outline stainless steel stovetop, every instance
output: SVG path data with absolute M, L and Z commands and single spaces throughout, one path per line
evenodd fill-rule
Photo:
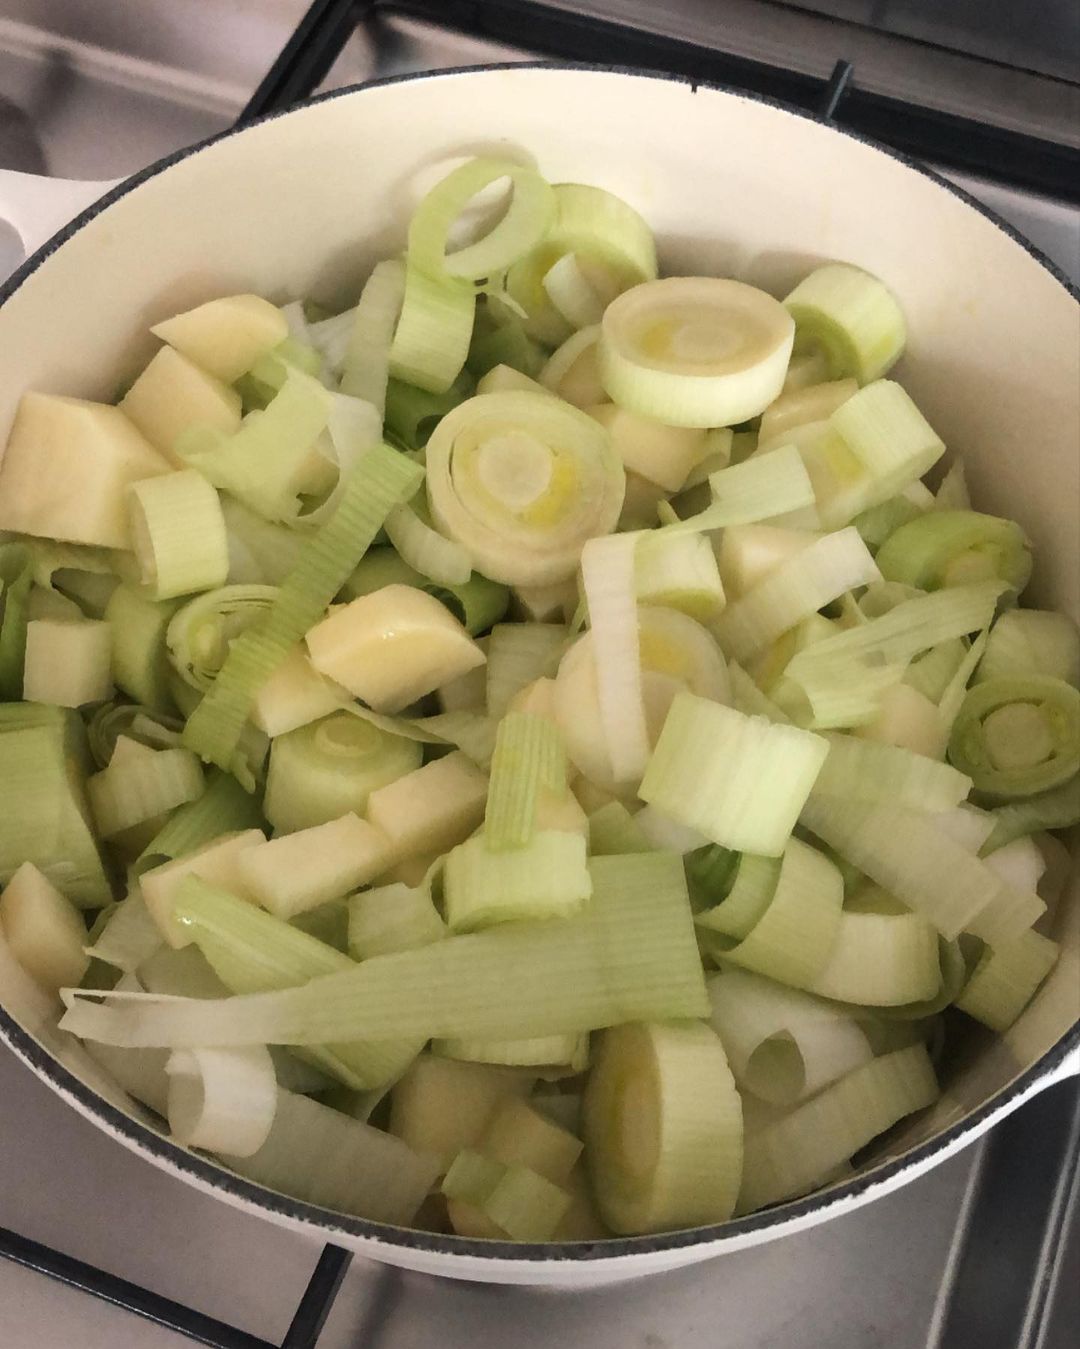
M 544 1349 L 555 1344 L 607 1349 L 1065 1349 L 1080 1325 L 1080 1213 L 1076 1162 L 1080 1151 L 1080 1088 L 1067 1082 L 1031 1104 L 990 1136 L 900 1192 L 814 1231 L 635 1284 L 573 1295 L 451 1283 L 354 1260 L 319 1343 L 323 1349 Z M 5 0 L 0 18 L 0 165 L 81 177 L 115 177 L 230 124 L 304 12 L 305 0 L 123 0 L 84 6 L 63 0 Z M 281 1230 L 196 1193 L 120 1148 L 60 1101 L 5 1050 L 0 1049 L 0 1224 L 278 1343 L 319 1253 L 320 1243 Z M 935 77 L 943 48 L 899 49 L 851 20 L 918 34 L 919 5 L 875 0 L 834 0 L 785 9 L 756 0 L 729 0 L 724 39 L 760 57 L 794 32 L 792 64 L 821 74 L 854 51 L 886 89 Z M 180 1349 L 191 1341 L 10 1263 L 0 1261 L 0 1346 L 17 1349 Z M 461 34 L 384 8 L 383 15 L 360 25 L 324 81 L 328 88 L 405 70 L 529 58 L 523 48 Z M 1080 277 L 1080 214 L 1075 207 L 968 177 L 963 182 L 1026 231 L 1074 277 Z M 1044 43 L 1029 62 L 1046 76 L 1028 88 L 1017 75 L 1010 115 L 1028 130 L 1050 127 L 1063 109 L 1053 48 Z M 597 14 L 650 16 L 665 30 L 697 37 L 715 27 L 716 7 L 698 0 L 649 6 L 638 0 L 610 0 Z M 18 261 L 17 245 L 0 221 L 0 276 Z M 969 102 L 984 96 L 976 79 L 962 89 Z

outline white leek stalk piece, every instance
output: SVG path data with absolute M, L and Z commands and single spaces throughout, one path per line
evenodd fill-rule
M 785 443 L 785 436 L 795 428 L 827 419 L 840 406 L 858 390 L 858 382 L 851 377 L 812 385 L 795 390 L 786 389 L 762 414 L 759 426 L 759 444 L 763 449 Z
M 765 524 L 745 524 L 726 527 L 721 536 L 718 557 L 720 575 L 725 589 L 731 599 L 739 598 L 800 552 L 815 542 L 820 536 L 810 531 L 785 529 Z
M 794 525 L 796 515 L 802 528 L 802 517 L 813 511 L 813 519 L 806 522 L 806 528 L 816 528 L 815 490 L 802 458 L 795 446 L 784 446 L 721 469 L 710 475 L 709 482 L 713 497 L 712 504 L 698 514 L 664 526 L 673 533 L 708 531 L 774 519 Z
M 600 349 L 602 382 L 613 402 L 669 425 L 693 427 L 730 426 L 757 416 L 781 393 L 796 327 L 780 303 L 763 291 L 737 281 L 712 278 L 669 278 L 637 285 L 609 304 L 602 319 Z
M 123 973 L 132 974 L 163 945 L 161 930 L 150 914 L 139 890 L 133 887 L 125 899 L 112 909 L 106 922 L 97 932 L 90 945 L 85 946 L 86 955 L 112 966 Z M 77 978 L 66 982 L 77 983 Z
M 232 383 L 251 368 L 259 357 L 284 341 L 288 335 L 288 320 L 277 307 L 255 294 L 242 294 L 215 299 L 154 325 L 151 332 L 185 355 L 197 365 L 227 384 Z
M 642 686 L 642 672 L 636 600 L 634 560 L 637 535 L 623 535 L 590 540 L 581 551 L 581 575 L 590 617 L 592 659 L 596 674 L 597 698 L 600 720 L 615 784 L 625 784 L 640 781 L 650 751 Z
M 591 856 L 616 855 L 653 851 L 653 845 L 637 827 L 633 816 L 621 801 L 611 800 L 588 816 L 589 830 L 589 851 Z
M 529 622 L 498 624 L 492 629 L 487 650 L 486 683 L 486 708 L 492 717 L 501 718 L 519 692 L 538 679 L 554 674 L 568 638 L 567 629 L 560 624 Z
M 589 1036 L 583 1033 L 512 1040 L 445 1039 L 433 1041 L 432 1048 L 434 1053 L 459 1060 L 524 1068 L 535 1068 L 546 1075 L 553 1069 L 564 1068 L 570 1076 L 582 1072 L 589 1066 Z
M 605 391 L 601 382 L 599 348 L 600 330 L 598 326 L 591 326 L 574 333 L 556 349 L 539 374 L 540 383 L 561 400 L 584 411 L 605 400 Z
M 258 1184 L 330 1210 L 397 1225 L 410 1224 L 438 1173 L 434 1159 L 407 1146 L 399 1139 L 304 1096 L 282 1091 L 279 1095 L 273 1125 L 264 1145 L 249 1158 L 227 1158 L 228 1167 Z
M 929 590 L 996 578 L 1015 593 L 1022 591 L 1030 578 L 1032 567 L 1030 548 L 1021 528 L 1013 521 L 972 511 L 935 511 L 926 512 L 896 529 L 878 550 L 878 560 L 883 574 L 889 579 Z
M 450 585 L 460 585 L 468 581 L 472 571 L 470 559 L 460 544 L 446 538 L 430 527 L 410 505 L 402 505 L 394 509 L 387 518 L 385 528 L 388 538 L 404 561 L 421 575 L 434 582 Z
M 115 549 L 129 549 L 131 541 L 127 513 L 127 489 L 131 483 L 170 471 L 170 464 L 156 452 L 117 407 L 29 391 L 21 398 L 0 468 L 0 530 Z M 65 484 L 62 493 L 56 490 L 57 483 Z
M 468 353 L 475 312 L 475 292 L 472 286 L 457 278 L 433 275 L 407 259 L 401 308 L 389 353 L 389 373 L 393 377 L 433 393 L 445 393 L 461 373 Z
M 395 713 L 446 682 L 484 663 L 484 655 L 462 626 L 438 600 L 424 592 L 405 585 L 391 585 L 354 600 L 329 615 L 306 633 L 307 652 L 314 668 L 380 712 Z
M 1026 797 L 1064 785 L 1080 771 L 1080 690 L 1057 678 L 1040 675 L 989 678 L 968 690 L 959 706 L 949 739 L 948 753 L 951 763 L 971 776 L 976 790 L 992 798 Z
M 829 796 L 849 796 L 862 801 L 895 802 L 931 813 L 948 811 L 964 802 L 971 789 L 971 779 L 950 766 L 898 746 L 836 733 L 824 736 L 829 746 L 829 753 L 815 782 L 814 793 Z
M 112 693 L 111 657 L 112 632 L 108 623 L 97 620 L 54 618 L 31 618 L 26 626 L 22 692 L 26 701 L 73 708 L 107 699 Z
M 1005 1031 L 1014 1023 L 1056 963 L 1060 949 L 1058 944 L 1030 929 L 1011 941 L 983 951 L 970 977 L 955 1002 L 958 1009 L 1000 1033 Z
M 515 711 L 507 714 L 499 724 L 491 767 L 491 775 L 485 816 L 484 847 L 489 851 L 496 852 L 527 846 L 536 831 L 538 801 L 543 791 L 561 797 L 566 791 L 566 759 L 559 732 L 550 718 L 536 713 Z
M 735 659 L 745 662 L 781 635 L 847 592 L 881 579 L 880 572 L 857 531 L 850 527 L 826 535 L 810 543 L 776 568 L 727 608 L 718 625 L 718 633 L 721 643 Z
M 27 973 L 43 988 L 54 991 L 64 986 L 78 985 L 86 971 L 89 957 L 83 952 L 87 937 L 85 925 L 77 909 L 30 861 L 17 868 L 0 895 L 0 929 L 12 954 Z
M 793 727 L 775 724 L 684 692 L 677 693 L 639 790 L 642 799 L 725 847 L 776 857 L 782 852 L 829 750 L 824 739 Z
M 239 429 L 241 417 L 241 396 L 227 384 L 201 368 L 173 347 L 164 346 L 156 353 L 119 403 L 120 408 L 154 448 L 170 462 L 181 463 L 174 455 L 174 447 L 179 436 L 193 426 L 209 426 L 227 435 Z
M 438 1160 L 440 1172 L 445 1172 L 460 1151 L 477 1145 L 501 1102 L 528 1095 L 534 1080 L 532 1076 L 503 1067 L 469 1062 L 423 1053 L 416 1059 L 392 1090 L 389 1130 L 417 1152 L 430 1154 Z
M 589 1165 L 600 1213 L 616 1234 L 649 1233 L 725 1220 L 733 1210 L 739 1189 L 742 1165 L 742 1120 L 739 1096 L 718 1035 L 706 1024 L 636 1024 L 609 1029 L 600 1039 L 596 1063 L 588 1079 L 584 1104 L 584 1132 Z
M 510 924 L 491 931 L 452 937 L 428 947 L 370 959 L 351 969 L 311 980 L 302 986 L 217 1001 L 114 998 L 96 990 L 93 1002 L 70 989 L 64 1029 L 107 1043 L 163 1047 L 263 1043 L 302 1045 L 358 1040 L 374 1043 L 387 1037 L 521 1038 L 583 1031 L 621 1023 L 704 1016 L 709 1011 L 680 857 L 651 853 L 592 859 L 593 897 L 580 915 L 557 922 Z M 240 902 L 236 916 L 277 922 Z M 194 916 L 189 903 L 185 914 L 190 925 Z
M 166 1064 L 168 1079 L 167 1114 L 171 1135 L 185 1146 L 217 1152 L 227 1156 L 250 1157 L 265 1144 L 272 1126 L 279 1098 L 273 1062 L 266 1046 L 250 1046 L 242 1048 L 213 1049 L 197 1048 L 173 1051 Z
M 367 818 L 389 838 L 395 857 L 406 857 L 420 853 L 443 853 L 468 837 L 482 821 L 488 788 L 488 778 L 462 751 L 454 751 L 419 768 L 372 792 L 368 798 Z
M 925 918 L 911 912 L 866 912 L 844 910 L 829 959 L 812 984 L 812 992 L 837 1002 L 875 1007 L 893 1007 L 932 1000 L 941 986 L 938 934 Z
M 237 862 L 245 892 L 275 916 L 288 920 L 369 882 L 385 869 L 391 856 L 390 843 L 378 829 L 351 813 L 338 819 L 258 844 L 244 851 Z
M 143 584 L 156 601 L 223 586 L 228 574 L 228 551 L 226 530 L 217 492 L 207 480 L 192 469 L 136 482 L 130 489 L 131 534 Z
M 279 833 L 289 833 L 324 823 L 348 813 L 364 814 L 371 793 L 420 767 L 423 748 L 416 740 L 390 732 L 365 719 L 340 711 L 275 738 L 271 746 L 264 805 L 266 817 Z
M 1080 687 L 1080 633 L 1075 622 L 1064 614 L 1045 610 L 1013 608 L 1002 614 L 991 629 L 983 655 L 975 674 L 975 683 L 1000 676 L 1022 676 L 1037 674 L 1056 678 Z
M 727 969 L 706 981 L 712 1009 L 711 1024 L 721 1038 L 737 1085 L 760 1099 L 778 1106 L 789 1106 L 816 1094 L 819 1090 L 872 1058 L 870 1043 L 853 1018 L 828 1003 L 745 970 Z
M 443 883 L 446 920 L 453 932 L 468 932 L 511 921 L 564 918 L 579 912 L 592 893 L 592 881 L 586 863 L 585 840 L 580 834 L 548 830 L 535 833 L 527 844 L 509 851 L 492 852 L 483 834 L 470 839 L 447 854 Z
M 205 785 L 202 769 L 196 756 L 188 750 L 177 748 L 153 750 L 126 736 L 120 736 L 108 767 L 87 780 L 87 792 L 95 823 L 101 838 L 112 838 L 135 825 L 154 819 L 200 796 Z
M 906 340 L 906 323 L 896 298 L 882 281 L 861 269 L 842 263 L 831 263 L 813 270 L 783 301 L 794 318 L 799 339 L 821 348 L 833 378 L 853 377 L 862 385 L 887 373 L 903 351 Z
M 863 1064 L 790 1113 L 746 1134 L 743 1180 L 738 1202 L 738 1212 L 747 1213 L 798 1195 L 824 1182 L 835 1169 L 900 1119 L 935 1102 L 939 1093 L 934 1071 L 925 1048 L 921 1044 L 889 1053 Z
M 609 532 L 617 522 L 623 498 L 625 473 L 605 431 L 590 417 L 546 395 L 523 393 L 491 393 L 468 399 L 442 419 L 429 440 L 427 450 L 427 488 L 432 517 L 439 531 L 463 546 L 477 569 L 491 579 L 515 586 L 560 582 L 573 574 L 584 541 Z
M 993 828 L 982 849 L 983 856 L 1021 836 L 1046 829 L 1064 829 L 1080 822 L 1080 776 L 1060 787 L 999 808 L 992 813 L 994 818 Z
M 889 893 L 931 922 L 948 941 L 967 930 L 995 945 L 1016 937 L 1040 917 L 1045 907 L 1037 895 L 1013 890 L 1000 877 L 937 824 L 937 817 L 893 804 L 883 805 L 842 798 L 813 796 L 804 807 L 801 819 L 815 834 Z M 947 886 L 942 886 L 942 876 L 950 878 Z

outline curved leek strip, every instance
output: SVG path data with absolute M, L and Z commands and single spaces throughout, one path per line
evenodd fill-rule
M 362 891 L 348 899 L 348 953 L 356 960 L 420 947 L 441 939 L 447 935 L 447 927 L 434 905 L 429 884 L 411 888 L 399 881 L 388 885 Z
M 713 498 L 712 504 L 698 514 L 664 527 L 673 533 L 706 531 L 765 521 L 812 508 L 815 500 L 814 489 L 802 459 L 794 447 L 787 445 L 717 471 L 709 477 Z
M 955 1003 L 958 1009 L 1000 1033 L 1004 1032 L 1014 1023 L 1056 963 L 1060 949 L 1057 943 L 1033 930 L 1028 930 L 1012 941 L 983 951 L 969 979 Z
M 338 393 L 330 395 L 325 441 L 320 442 L 329 465 L 332 487 L 318 498 L 318 504 L 301 512 L 295 519 L 295 527 L 308 529 L 323 525 L 334 514 L 345 492 L 352 473 L 366 452 L 379 445 L 382 439 L 381 420 L 375 407 L 365 400 Z
M 1015 608 L 1004 612 L 991 628 L 983 655 L 975 674 L 975 683 L 1001 676 L 1024 676 L 1035 674 L 1054 677 L 1073 685 L 1080 685 L 1080 633 L 1075 622 L 1064 614 L 1051 611 Z
M 22 696 L 27 620 L 26 608 L 33 578 L 34 560 L 30 548 L 18 542 L 0 542 L 0 699 L 15 701 Z
M 792 1106 L 868 1061 L 873 1056 L 866 1037 L 852 1017 L 812 996 L 740 969 L 727 969 L 706 981 L 712 1010 L 710 1021 L 723 1043 L 736 1083 L 760 1099 L 777 1106 Z
M 607 803 L 594 810 L 588 817 L 589 833 L 588 841 L 590 856 L 615 856 L 656 850 L 634 823 L 634 817 L 621 801 L 610 798 Z
M 556 197 L 550 185 L 534 168 L 507 160 L 490 158 L 475 158 L 455 169 L 431 189 L 415 210 L 408 229 L 408 263 L 434 275 L 445 274 L 474 281 L 500 273 L 539 243 L 556 215 Z M 512 193 L 508 207 L 496 225 L 480 239 L 448 253 L 448 237 L 455 222 L 473 197 L 500 179 L 509 179 Z
M 516 1067 L 554 1068 L 565 1066 L 574 1073 L 583 1072 L 589 1065 L 589 1036 L 573 1034 L 514 1040 L 492 1040 L 446 1039 L 433 1042 L 433 1053 L 449 1058 L 469 1062 Z
M 183 725 L 182 721 L 164 714 L 156 714 L 148 709 L 132 704 L 114 702 L 104 703 L 95 710 L 87 725 L 87 738 L 91 754 L 99 769 L 108 766 L 120 736 L 124 736 L 152 749 L 171 748 L 179 744 L 179 735 Z
M 363 815 L 370 793 L 420 767 L 422 750 L 417 742 L 390 733 L 342 711 L 274 739 L 271 749 L 264 806 L 267 818 L 279 832 L 287 833 L 331 821 L 351 812 Z
M 964 941 L 947 941 L 938 935 L 938 959 L 939 979 L 937 991 L 932 997 L 924 1000 L 889 1006 L 877 1005 L 874 1009 L 874 1016 L 880 1019 L 878 1025 L 897 1025 L 922 1022 L 938 1015 L 955 1002 L 969 976 L 969 967 L 962 948 Z M 881 1052 L 880 1044 L 874 1043 L 875 1052 Z
M 592 662 L 595 670 L 598 711 L 614 782 L 619 785 L 640 781 L 650 751 L 642 686 L 642 667 L 635 588 L 634 563 L 637 535 L 623 535 L 589 540 L 581 553 L 581 578 L 590 616 Z
M 405 266 L 397 259 L 382 261 L 376 265 L 363 289 L 354 313 L 353 328 L 344 356 L 340 387 L 343 393 L 367 400 L 381 413 L 385 409 L 391 345 L 401 311 L 405 290 Z
M 1011 890 L 1000 877 L 946 832 L 938 817 L 893 804 L 885 806 L 842 798 L 812 796 L 802 811 L 802 823 L 878 885 L 933 924 L 948 941 L 967 931 L 993 942 L 1012 939 L 1038 919 L 1045 907 L 1037 896 Z M 941 876 L 949 877 L 948 887 L 942 887 Z
M 896 802 L 929 812 L 948 811 L 961 804 L 971 791 L 971 779 L 953 768 L 898 746 L 830 732 L 825 737 L 829 745 L 829 753 L 814 785 L 814 795 L 848 796 L 863 801 Z
M 718 624 L 718 635 L 722 645 L 740 662 L 746 661 L 778 637 L 849 591 L 878 580 L 880 573 L 857 531 L 850 527 L 818 538 L 774 570 L 726 609 Z
M 440 419 L 473 391 L 472 379 L 464 372 L 444 394 L 434 394 L 397 380 L 390 380 L 387 386 L 386 398 L 385 425 L 388 437 L 410 450 L 421 450 Z
M 91 944 L 85 947 L 87 956 L 105 963 L 124 973 L 132 974 L 162 947 L 162 934 L 137 889 L 132 889 L 126 898 L 113 908 L 99 932 L 90 935 Z M 87 941 L 85 931 L 82 937 L 83 946 Z
M 903 1117 L 934 1103 L 939 1094 L 933 1067 L 925 1049 L 920 1043 L 870 1060 L 788 1114 L 747 1133 L 742 1184 L 737 1210 L 744 1214 L 801 1194 L 824 1182 L 834 1170 Z
M 792 726 L 775 724 L 683 692 L 675 696 L 639 791 L 642 799 L 725 847 L 777 857 L 783 851 L 829 749 L 824 739 Z
M 316 532 L 294 569 L 284 581 L 263 623 L 241 635 L 232 645 L 213 686 L 188 718 L 184 733 L 185 743 L 218 767 L 231 768 L 258 687 L 270 676 L 309 628 L 318 621 L 366 551 L 391 509 L 415 493 L 420 473 L 416 466 L 383 446 L 367 451 L 352 471 L 333 515 Z
M 541 384 L 564 401 L 584 410 L 604 401 L 605 391 L 601 381 L 598 344 L 601 329 L 594 325 L 574 333 L 553 353 L 538 376 Z
M 948 752 L 951 763 L 971 777 L 977 791 L 998 797 L 1029 796 L 1061 786 L 1080 771 L 1080 691 L 1061 680 L 1039 675 L 994 678 L 974 686 L 965 697 L 952 730 Z
M 526 1038 L 596 1029 L 636 1021 L 674 1020 L 708 1015 L 708 1004 L 680 858 L 662 852 L 590 860 L 594 896 L 578 915 L 556 922 L 506 925 L 492 931 L 455 936 L 416 950 L 371 958 L 352 968 L 271 993 L 220 1000 L 133 998 L 95 990 L 90 1001 L 76 990 L 67 990 L 63 1029 L 106 1043 L 179 1048 L 195 1045 L 266 1043 L 297 1045 L 364 1037 L 366 1049 L 384 1037 L 457 1038 Z M 239 900 L 235 919 L 277 921 Z M 192 922 L 190 903 L 176 913 Z
M 650 226 L 633 208 L 619 198 L 599 188 L 578 184 L 559 184 L 554 187 L 557 215 L 540 245 L 509 269 L 506 280 L 508 297 L 524 312 L 526 330 L 533 336 L 553 346 L 564 340 L 575 321 L 563 315 L 555 302 L 568 295 L 566 273 L 575 277 L 573 289 L 576 298 L 584 292 L 576 285 L 576 272 L 597 298 L 606 303 L 625 288 L 657 277 L 656 250 Z M 569 256 L 574 264 L 562 263 L 562 271 L 556 275 L 551 296 L 545 282 L 554 268 Z
M 730 683 L 720 649 L 706 629 L 686 615 L 658 606 L 643 606 L 637 612 L 642 691 L 649 745 L 654 747 L 676 693 L 683 687 L 704 698 L 722 702 L 730 698 Z M 608 791 L 617 785 L 599 710 L 599 695 L 592 633 L 587 633 L 570 647 L 560 664 L 554 694 L 554 714 L 572 762 L 587 779 Z
M 87 780 L 87 792 L 95 823 L 101 837 L 108 839 L 147 820 L 153 819 L 200 796 L 204 787 L 203 774 L 197 758 L 190 751 L 179 748 L 153 750 L 124 735 L 117 740 L 108 767 Z
M 604 430 L 588 416 L 545 395 L 524 393 L 482 394 L 463 403 L 440 422 L 427 447 L 427 491 L 436 528 L 462 545 L 483 575 L 507 584 L 537 585 L 561 581 L 574 573 L 583 543 L 614 528 L 622 503 L 625 474 Z
M 558 731 L 547 717 L 529 712 L 508 712 L 500 721 L 493 755 L 485 817 L 484 846 L 490 853 L 527 846 L 536 831 L 537 804 L 542 790 L 562 795 L 566 788 L 566 758 Z
M 218 1152 L 227 1156 L 250 1157 L 262 1147 L 270 1133 L 277 1105 L 278 1090 L 273 1062 L 266 1046 L 251 1046 L 240 1048 L 175 1050 L 164 1066 L 169 1078 L 167 1111 L 170 1133 L 182 1145 Z
M 733 854 L 737 859 L 737 867 L 729 893 L 716 905 L 697 914 L 695 920 L 697 926 L 719 933 L 723 937 L 741 940 L 747 936 L 763 915 L 774 897 L 780 876 L 781 859 L 757 856 L 749 853 Z
M 279 592 L 276 587 L 259 585 L 234 585 L 221 587 L 191 600 L 176 612 L 168 624 L 164 637 L 169 663 L 188 687 L 201 693 L 209 689 L 225 661 L 231 645 L 239 635 L 264 620 Z
M 436 532 L 408 504 L 393 508 L 384 526 L 388 537 L 404 561 L 421 575 L 437 583 L 448 585 L 462 585 L 470 579 L 472 568 L 468 555 L 460 545 Z
M 920 516 L 897 529 L 878 550 L 877 561 L 884 577 L 931 591 L 947 586 L 997 579 L 1016 592 L 1022 591 L 1030 577 L 1032 566 L 1030 550 L 1021 528 L 1012 521 L 971 511 L 933 511 Z
M 790 986 L 817 991 L 816 982 L 829 961 L 837 940 L 842 916 L 843 880 L 838 868 L 818 850 L 791 838 L 784 852 L 775 890 L 762 913 L 743 938 L 726 950 L 727 941 L 716 943 L 725 960 Z
M 877 1007 L 893 1007 L 932 999 L 941 987 L 938 934 L 931 924 L 919 915 L 909 912 L 893 913 L 846 911 L 841 916 L 835 942 L 828 960 L 811 985 L 812 992 L 837 1002 Z
M 705 622 L 717 616 L 724 607 L 725 597 L 714 550 L 707 539 L 699 535 L 675 535 L 658 531 L 644 534 L 639 540 L 635 553 L 635 589 L 638 603 L 659 605 L 677 610 L 700 622 Z
M 760 414 L 780 394 L 792 347 L 794 324 L 779 302 L 762 291 L 740 282 L 713 278 L 670 278 L 638 285 L 608 305 L 601 325 L 600 360 L 603 386 L 615 403 L 667 424 L 694 427 L 732 426 Z
M 1080 823 L 1080 774 L 1062 786 L 998 808 L 992 812 L 994 823 L 990 834 L 983 844 L 980 855 L 985 856 L 1015 839 L 1042 830 L 1065 829 Z
M 134 483 L 130 489 L 129 506 L 134 551 L 140 567 L 142 583 L 156 601 L 219 587 L 226 581 L 229 566 L 226 529 L 216 489 L 198 472 L 186 470 Z
M 887 373 L 901 355 L 906 342 L 906 326 L 901 308 L 886 284 L 870 274 L 848 264 L 832 263 L 815 269 L 784 299 L 784 304 L 795 320 L 799 341 L 819 345 L 826 358 L 833 379 L 850 376 L 863 385 Z
M 229 559 L 229 582 L 233 584 L 279 584 L 294 566 L 305 543 L 304 534 L 279 522 L 267 521 L 238 499 L 222 492 L 219 497 L 228 537 Z
M 601 403 L 587 408 L 589 415 L 606 427 L 612 437 L 613 445 L 628 471 L 633 471 L 670 492 L 678 492 L 687 482 L 688 476 L 706 453 L 707 435 L 698 428 L 671 427 L 633 413 L 612 403 Z M 717 462 L 713 467 L 714 471 L 723 465 Z M 705 481 L 707 474 L 698 480 Z
M 616 1027 L 602 1035 L 584 1097 L 584 1132 L 589 1168 L 599 1209 L 605 1221 L 616 1233 L 647 1233 L 722 1221 L 731 1215 L 738 1191 L 742 1161 L 742 1116 L 738 1093 L 719 1037 L 710 1027 L 698 1024 L 641 1024 Z
M 802 688 L 811 705 L 815 724 L 822 728 L 848 727 L 871 721 L 878 714 L 881 692 L 900 680 L 913 657 L 945 641 L 982 630 L 990 624 L 1001 590 L 1000 582 L 985 582 L 955 587 L 907 600 L 867 623 L 825 639 L 796 654 L 784 673 Z
M 403 301 L 389 352 L 389 373 L 398 379 L 437 394 L 446 392 L 462 372 L 469 349 L 475 310 L 475 293 L 470 285 L 456 278 L 432 276 L 409 261 L 406 266 Z
M 576 330 L 598 324 L 602 317 L 604 308 L 613 296 L 609 293 L 601 295 L 591 282 L 573 253 L 566 253 L 551 266 L 542 278 L 542 285 L 552 305 L 566 322 Z
M 910 499 L 905 491 L 860 512 L 852 522 L 869 547 L 875 551 L 898 529 L 923 513 L 922 508 Z

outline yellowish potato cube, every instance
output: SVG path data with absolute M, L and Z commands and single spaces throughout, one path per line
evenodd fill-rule
M 262 354 L 284 341 L 288 334 L 287 321 L 279 309 L 261 297 L 249 293 L 215 299 L 155 325 L 150 331 L 209 373 L 229 385 L 247 371 Z
M 193 426 L 208 426 L 227 434 L 233 434 L 239 429 L 241 420 L 241 397 L 236 391 L 170 346 L 164 346 L 155 355 L 121 401 L 120 408 L 151 444 L 163 455 L 179 467 L 185 466 L 173 450 L 181 433 Z

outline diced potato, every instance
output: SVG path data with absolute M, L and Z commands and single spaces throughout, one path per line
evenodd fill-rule
M 237 866 L 246 890 L 260 905 L 278 917 L 288 919 L 368 883 L 385 867 L 390 853 L 390 843 L 377 827 L 348 813 L 339 819 L 256 844 L 240 853 Z
M 808 531 L 785 529 L 765 524 L 730 526 L 723 531 L 718 557 L 721 580 L 729 598 L 739 598 L 784 562 L 820 538 L 820 534 Z
M 666 426 L 610 402 L 586 408 L 590 416 L 608 429 L 614 447 L 627 469 L 669 492 L 678 491 L 703 454 L 706 432 L 698 429 Z
M 284 341 L 288 334 L 288 324 L 280 309 L 252 293 L 215 299 L 155 325 L 150 331 L 209 373 L 229 385 L 248 371 L 262 354 Z
M 61 618 L 32 619 L 27 625 L 23 686 L 23 696 L 28 701 L 72 708 L 106 700 L 112 693 L 110 625 L 104 621 Z
M 488 785 L 487 776 L 460 751 L 454 751 L 371 793 L 368 802 L 368 818 L 390 838 L 395 854 L 399 857 L 432 852 L 441 853 L 463 841 L 477 828 L 483 819 Z
M 165 346 L 158 351 L 118 405 L 150 443 L 170 461 L 183 466 L 173 450 L 179 435 L 193 425 L 208 426 L 230 435 L 239 429 L 241 418 L 241 397 L 236 391 L 171 346 Z
M 312 665 L 379 712 L 396 713 L 420 697 L 485 662 L 485 655 L 458 620 L 434 597 L 407 585 L 393 584 L 354 600 L 331 613 L 307 633 L 306 641 Z
M 239 869 L 239 857 L 248 849 L 264 843 L 264 837 L 260 830 L 253 829 L 223 836 L 193 854 L 164 864 L 144 873 L 140 881 L 140 889 L 147 908 L 169 945 L 177 949 L 189 945 L 191 941 L 173 918 L 172 910 L 180 883 L 189 876 L 197 876 L 208 884 L 220 887 L 243 899 L 250 898 Z
M 339 708 L 347 698 L 344 691 L 332 685 L 315 670 L 301 647 L 297 645 L 258 690 L 251 709 L 251 720 L 272 739 L 329 715 Z
M 14 874 L 0 897 L 0 927 L 13 954 L 23 968 L 43 987 L 51 990 L 78 985 L 90 961 L 83 949 L 87 941 L 87 931 L 78 910 L 31 862 L 25 862 Z
M 170 471 L 170 466 L 118 408 L 79 399 L 32 392 L 22 396 L 7 447 L 0 463 L 0 529 L 72 542 L 126 550 L 131 544 L 127 502 L 128 484 Z

